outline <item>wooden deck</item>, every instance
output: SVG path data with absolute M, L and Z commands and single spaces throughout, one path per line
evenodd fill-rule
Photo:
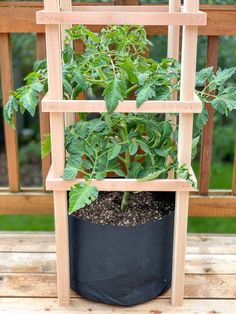
M 114 307 L 88 301 L 83 299 L 71 292 L 72 299 L 70 307 L 58 307 L 56 297 L 57 293 L 55 267 L 55 246 L 53 233 L 0 232 L 0 313 L 20 313 L 24 314 L 43 313 L 111 313 L 123 314 L 127 313 L 172 314 L 184 313 L 195 314 L 236 314 L 236 236 L 202 235 L 188 235 L 185 287 L 185 299 L 183 308 L 171 307 L 169 291 L 162 297 L 138 306 L 126 308 Z

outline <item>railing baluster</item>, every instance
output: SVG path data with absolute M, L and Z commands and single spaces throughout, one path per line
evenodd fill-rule
M 234 158 L 233 173 L 232 188 L 232 194 L 235 195 L 236 195 L 236 138 L 235 141 L 234 154 Z
M 208 112 L 209 119 L 206 125 L 203 129 L 201 147 L 200 167 L 199 184 L 199 193 L 202 195 L 207 195 L 209 190 L 210 169 L 211 167 L 212 144 L 213 130 L 213 120 L 214 110 L 210 104 L 206 104 L 206 108 Z M 215 70 L 217 69 L 218 59 L 218 36 L 208 36 L 207 59 L 207 66 L 213 66 Z
M 41 144 L 44 139 L 44 135 L 50 133 L 49 117 L 49 113 L 42 112 L 41 107 L 41 103 L 42 95 L 40 95 L 39 102 L 39 112 L 40 128 L 40 132 Z M 46 51 L 45 34 L 40 33 L 38 34 L 37 35 L 37 59 L 44 59 L 46 56 Z M 43 187 L 45 191 L 45 182 L 51 163 L 51 154 L 43 159 L 42 160 L 42 171 Z
M 11 192 L 18 192 L 20 187 L 19 165 L 18 156 L 18 148 L 17 131 L 12 129 L 4 120 L 5 141 L 7 160 L 8 176 L 9 188 Z M 10 51 L 10 43 L 9 34 L 3 32 L 0 36 L 0 55 L 1 77 L 2 92 L 3 106 L 6 105 L 10 92 L 13 88 L 11 52 Z

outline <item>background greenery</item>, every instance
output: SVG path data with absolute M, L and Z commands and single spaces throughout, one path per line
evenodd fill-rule
M 235 133 L 236 117 L 236 113 L 232 112 L 229 117 L 222 117 L 215 114 L 214 121 L 213 148 L 213 154 L 211 172 L 210 188 L 227 189 L 231 188 Z M 11 41 L 13 56 L 14 84 L 16 88 L 23 83 L 23 78 L 32 68 L 33 63 L 36 58 L 36 34 L 12 34 Z M 25 165 L 30 162 L 38 162 L 40 154 L 39 133 L 38 117 L 33 119 L 27 115 L 23 117 L 18 117 L 20 152 L 20 160 L 21 166 Z M 53 218 L 49 216 L 2 216 L 0 219 L 0 230 L 53 230 Z M 236 232 L 236 218 L 213 218 L 191 217 L 189 220 L 189 232 L 216 232 L 231 233 Z M 236 37 L 225 36 L 219 38 L 219 66 L 223 68 L 226 67 L 231 67 L 236 65 Z M 151 49 L 151 56 L 156 59 L 160 59 L 166 55 L 166 36 L 156 36 L 151 38 L 154 45 Z M 202 36 L 199 38 L 198 53 L 198 69 L 205 66 L 207 43 L 206 37 Z M 201 0 L 201 4 L 235 4 L 235 0 Z M 3 149 L 3 129 L 1 115 L 0 111 L 0 149 Z M 199 170 L 199 155 L 197 155 L 192 165 L 198 175 Z M 168 3 L 168 0 L 141 0 L 142 3 Z M 228 84 L 236 84 L 236 78 L 235 78 Z M 106 3 L 111 1 L 102 1 Z

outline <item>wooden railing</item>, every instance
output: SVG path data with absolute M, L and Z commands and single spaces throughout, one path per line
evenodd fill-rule
M 9 187 L 4 188 L 0 188 L 0 214 L 48 214 L 52 213 L 52 195 L 45 192 L 44 185 L 45 180 L 50 164 L 50 156 L 46 158 L 42 161 L 42 173 L 43 181 L 41 189 L 34 188 L 28 189 L 20 186 L 17 133 L 4 122 Z M 44 25 L 36 25 L 35 20 L 36 11 L 42 9 L 42 2 L 0 2 L 0 56 L 1 78 L 3 105 L 5 105 L 13 85 L 11 52 L 9 35 L 12 33 L 31 33 L 33 32 L 37 34 L 37 58 L 41 59 L 45 57 L 45 48 Z M 192 194 L 190 200 L 190 215 L 197 216 L 236 216 L 236 147 L 235 151 L 232 189 L 224 191 L 209 190 L 209 182 L 211 162 L 213 123 L 214 109 L 209 105 L 206 106 L 209 114 L 209 121 L 203 131 L 201 150 L 199 185 L 199 193 Z M 208 26 L 200 27 L 199 34 L 207 36 L 208 42 L 207 49 L 206 64 L 217 69 L 218 59 L 218 40 L 219 36 L 236 36 L 236 5 L 202 5 L 200 9 L 208 13 Z M 47 113 L 43 113 L 39 109 L 40 131 L 41 139 L 45 133 L 49 133 L 49 118 Z M 157 26 L 150 26 L 146 28 L 149 36 L 167 34 L 167 27 Z M 138 0 L 116 0 L 115 3 L 103 3 L 103 5 L 138 5 Z M 99 26 L 93 26 L 92 30 L 100 30 Z M 92 4 L 83 2 L 77 5 L 87 5 Z M 93 3 L 93 5 L 99 5 L 102 3 Z

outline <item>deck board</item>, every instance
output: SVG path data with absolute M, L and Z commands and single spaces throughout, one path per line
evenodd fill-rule
M 221 314 L 236 313 L 236 235 L 211 235 L 201 234 L 188 236 L 187 247 L 185 284 L 185 299 L 183 307 L 170 307 L 170 290 L 159 298 L 138 306 L 126 308 L 109 306 L 84 300 L 71 291 L 72 301 L 70 307 L 59 307 L 57 303 L 55 248 L 55 237 L 53 233 L 47 232 L 0 232 L 0 313 L 20 313 L 24 314 L 35 313 L 98 313 L 111 313 L 124 314 L 129 313 L 172 314 L 182 313 L 187 314 Z

